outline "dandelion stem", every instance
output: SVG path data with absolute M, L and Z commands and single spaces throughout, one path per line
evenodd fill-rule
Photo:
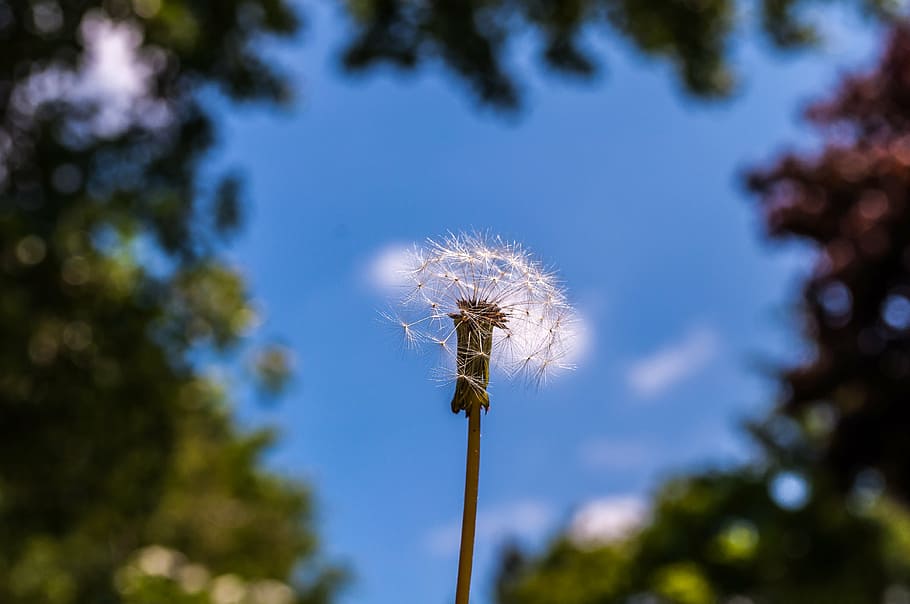
M 463 518 L 455 604 L 469 604 L 470 586 L 471 579 L 475 536 L 480 461 L 481 407 L 481 400 L 476 400 L 467 411 L 468 421 L 468 438 Z

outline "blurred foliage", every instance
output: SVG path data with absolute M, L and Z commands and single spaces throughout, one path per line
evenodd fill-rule
M 730 65 L 731 40 L 755 14 L 768 38 L 778 49 L 812 45 L 819 37 L 816 25 L 808 16 L 809 0 L 762 0 L 752 3 L 729 0 L 492 0 L 457 2 L 441 2 L 402 0 L 345 0 L 355 24 L 354 37 L 345 50 L 344 63 L 351 70 L 362 70 L 380 62 L 411 69 L 429 60 L 440 60 L 465 81 L 480 100 L 502 107 L 513 107 L 521 101 L 516 75 L 509 69 L 509 53 L 519 39 L 531 34 L 540 45 L 543 62 L 557 72 L 586 77 L 598 71 L 598 58 L 585 39 L 589 33 L 604 30 L 627 41 L 636 51 L 665 60 L 674 68 L 688 92 L 705 97 L 726 96 L 734 87 L 735 76 Z M 901 4 L 894 0 L 853 0 L 844 4 L 856 5 L 864 14 L 890 20 Z
M 272 344 L 263 347 L 256 351 L 252 359 L 251 368 L 258 384 L 264 393 L 273 396 L 281 393 L 287 385 L 293 373 L 294 357 L 291 350 L 279 344 Z
M 202 374 L 197 360 L 232 350 L 257 320 L 242 277 L 219 258 L 219 245 L 240 223 L 241 185 L 232 174 L 213 184 L 198 174 L 215 137 L 212 120 L 198 98 L 203 89 L 217 88 L 231 99 L 285 101 L 286 82 L 253 48 L 261 38 L 294 33 L 298 22 L 283 0 L 226 0 L 208 3 L 188 0 L 0 1 L 0 319 L 0 603 L 15 604 L 223 602 L 323 604 L 329 602 L 342 576 L 320 560 L 308 490 L 263 470 L 261 456 L 272 441 L 269 431 L 243 433 L 235 429 L 221 384 Z M 273 383 L 280 379 L 280 362 L 273 358 L 266 364 Z
M 181 553 L 159 546 L 150 546 L 138 552 L 118 574 L 116 580 L 127 604 L 221 604 L 227 602 L 241 604 L 292 604 L 296 601 L 294 591 L 287 584 L 271 579 L 247 581 L 234 574 L 226 574 L 215 576 L 205 567 L 190 561 Z
M 801 318 L 809 349 L 804 363 L 784 372 L 783 410 L 804 423 L 814 436 L 825 467 L 833 471 L 842 489 L 847 490 L 858 479 L 884 479 L 893 495 L 910 502 L 910 406 L 906 400 L 910 385 L 910 77 L 910 29 L 904 24 L 894 31 L 880 65 L 871 74 L 848 77 L 832 100 L 812 107 L 807 114 L 823 133 L 824 146 L 820 151 L 804 155 L 787 154 L 768 170 L 751 174 L 750 185 L 760 196 L 773 237 L 809 241 L 818 251 L 816 264 L 802 291 Z
M 848 506 L 826 481 L 771 464 L 722 472 L 709 472 L 667 482 L 655 496 L 650 521 L 624 540 L 590 541 L 561 535 L 540 555 L 532 558 L 513 548 L 504 555 L 497 588 L 500 604 L 758 604 L 811 604 L 902 603 L 910 600 L 910 517 L 904 509 L 875 494 L 861 495 Z M 809 489 L 805 501 L 775 497 L 773 484 L 784 474 Z
M 498 584 L 500 604 L 703 603 L 866 603 L 901 604 L 910 602 L 910 448 L 910 408 L 906 400 L 910 382 L 910 26 L 896 25 L 879 66 L 870 73 L 847 78 L 831 101 L 812 106 L 807 114 L 823 133 L 823 145 L 811 155 L 787 154 L 768 170 L 752 172 L 748 185 L 760 195 L 772 236 L 804 239 L 814 244 L 820 253 L 803 289 L 800 308 L 809 350 L 800 366 L 783 370 L 783 403 L 767 421 L 750 427 L 765 452 L 760 463 L 736 470 L 701 474 L 668 482 L 655 497 L 650 520 L 629 538 L 593 544 L 573 538 L 570 531 L 556 539 L 542 554 L 529 557 L 515 549 L 505 554 Z

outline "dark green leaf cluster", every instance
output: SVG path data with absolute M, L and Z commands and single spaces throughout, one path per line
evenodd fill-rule
M 796 510 L 772 498 L 772 485 L 780 468 L 751 467 L 733 471 L 706 473 L 667 482 L 654 499 L 651 521 L 628 539 L 597 544 L 579 543 L 563 536 L 538 557 L 525 557 L 518 549 L 506 553 L 498 584 L 498 601 L 502 604 L 669 604 L 762 603 L 775 604 L 897 602 L 910 593 L 910 520 L 905 511 L 882 499 L 870 499 L 846 505 L 823 480 L 809 480 L 809 500 Z
M 673 65 L 688 92 L 704 97 L 726 96 L 733 88 L 735 77 L 729 62 L 731 39 L 749 21 L 748 14 L 756 4 L 762 29 L 777 47 L 803 46 L 817 40 L 815 24 L 805 16 L 806 0 L 762 0 L 756 3 L 743 3 L 732 0 L 472 0 L 464 2 L 438 2 L 403 0 L 347 0 L 347 6 L 355 24 L 355 34 L 344 55 L 345 66 L 358 71 L 380 62 L 411 69 L 428 60 L 440 60 L 463 79 L 481 101 L 502 107 L 515 107 L 521 99 L 516 76 L 509 68 L 509 54 L 512 42 L 530 32 L 539 43 L 544 63 L 558 72 L 584 76 L 595 74 L 600 61 L 585 42 L 586 33 L 603 31 L 624 39 L 639 52 L 662 59 Z M 889 18 L 897 9 L 890 0 L 857 0 L 853 3 L 868 14 Z
M 298 22 L 284 0 L 158 0 L 52 1 L 0 0 L 0 389 L 0 601 L 11 604 L 206 602 L 211 589 L 244 589 L 250 602 L 271 601 L 261 594 L 291 594 L 293 603 L 328 603 L 338 583 L 339 572 L 320 563 L 308 490 L 264 471 L 260 457 L 271 441 L 270 433 L 243 434 L 234 427 L 228 408 L 230 400 L 217 381 L 206 376 L 192 359 L 233 350 L 256 319 L 242 277 L 219 258 L 219 243 L 240 223 L 240 185 L 232 175 L 213 185 L 199 176 L 203 162 L 215 139 L 213 123 L 198 95 L 213 86 L 232 99 L 282 101 L 288 97 L 285 81 L 256 50 L 261 39 L 294 33 Z M 92 80 L 92 45 L 119 35 L 140 64 L 128 66 L 131 74 L 145 74 L 142 87 L 117 106 L 117 93 Z M 160 552 L 170 552 L 192 570 L 190 579 L 162 570 Z M 287 372 L 276 356 L 266 365 L 276 385 Z

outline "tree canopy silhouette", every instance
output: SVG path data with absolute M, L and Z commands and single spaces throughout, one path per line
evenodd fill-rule
M 785 155 L 772 168 L 751 174 L 749 186 L 759 194 L 772 236 L 782 239 L 799 239 L 810 242 L 818 253 L 813 272 L 803 288 L 800 314 L 809 352 L 805 362 L 784 372 L 782 409 L 815 429 L 814 433 L 824 465 L 834 472 L 845 491 L 858 479 L 882 478 L 894 494 L 910 502 L 910 405 L 907 400 L 910 379 L 910 135 L 910 29 L 904 24 L 894 30 L 880 65 L 871 74 L 848 77 L 832 100 L 813 106 L 807 114 L 823 133 L 824 147 L 819 153 Z
M 212 119 L 198 95 L 214 86 L 232 100 L 284 101 L 287 83 L 255 49 L 259 39 L 294 33 L 298 22 L 283 0 L 228 0 L 210 3 L 178 0 L 36 2 L 1 0 L 0 9 L 0 334 L 0 601 L 7 603 L 204 602 L 219 589 L 248 594 L 248 602 L 325 604 L 332 596 L 341 574 L 320 561 L 308 489 L 265 471 L 259 458 L 272 439 L 270 431 L 241 432 L 232 424 L 227 393 L 200 366 L 198 359 L 234 349 L 256 318 L 242 278 L 218 256 L 224 239 L 238 225 L 240 188 L 235 178 L 202 178 L 199 172 L 216 137 Z M 285 364 L 272 352 L 264 366 L 270 383 L 277 384 Z
M 502 556 L 496 591 L 499 604 L 601 604 L 607 602 L 632 602 L 673 604 L 829 602 L 833 604 L 859 602 L 904 602 L 910 595 L 910 513 L 872 480 L 858 485 L 846 498 L 828 471 L 816 463 L 814 435 L 786 416 L 775 415 L 763 422 L 749 425 L 749 431 L 764 453 L 757 461 L 737 468 L 705 471 L 668 479 L 643 507 L 647 511 L 634 523 L 607 509 L 597 512 L 608 530 L 597 532 L 597 522 L 576 523 L 554 538 L 541 554 L 529 555 L 512 546 Z
M 386 0 L 350 0 L 345 3 L 356 28 L 344 51 L 344 64 L 355 72 L 385 62 L 408 70 L 437 59 L 465 81 L 480 101 L 502 107 L 516 107 L 521 99 L 519 78 L 509 65 L 509 53 L 515 41 L 530 34 L 538 44 L 544 64 L 557 72 L 586 77 L 596 73 L 600 61 L 585 38 L 591 31 L 621 38 L 638 52 L 667 61 L 677 73 L 687 91 L 701 97 L 725 96 L 733 90 L 736 78 L 729 61 L 732 39 L 741 32 L 753 13 L 771 43 L 777 48 L 792 48 L 810 45 L 819 38 L 816 24 L 806 17 L 806 0 L 760 0 L 754 12 L 735 0 L 496 0 L 457 2 Z M 851 3 L 868 15 L 890 19 L 897 8 L 891 0 L 857 0 Z

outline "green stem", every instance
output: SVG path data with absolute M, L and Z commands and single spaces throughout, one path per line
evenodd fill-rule
M 470 586 L 471 579 L 475 536 L 479 476 L 480 454 L 480 428 L 481 406 L 478 400 L 467 410 L 468 420 L 468 440 L 463 519 L 455 604 L 469 604 Z

